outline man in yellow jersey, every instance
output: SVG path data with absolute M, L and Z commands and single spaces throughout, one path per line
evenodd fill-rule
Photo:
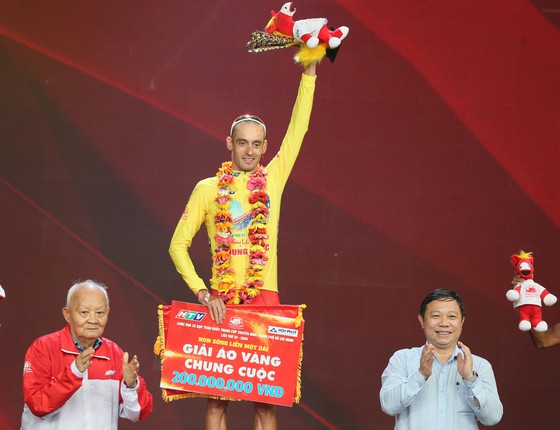
M 169 252 L 176 268 L 200 303 L 208 307 L 211 318 L 219 324 L 225 319 L 226 304 L 279 304 L 277 277 L 277 241 L 281 199 L 282 193 L 298 154 L 309 125 L 316 79 L 316 62 L 304 68 L 289 126 L 279 151 L 267 166 L 261 166 L 260 159 L 267 149 L 266 126 L 261 119 L 253 115 L 243 115 L 234 120 L 225 144 L 231 153 L 231 162 L 224 162 L 215 176 L 200 181 L 193 191 L 172 237 Z M 209 289 L 196 272 L 188 251 L 194 236 L 204 222 L 212 249 L 212 276 Z M 209 430 L 226 430 L 226 418 L 227 400 L 208 399 L 205 427 Z M 275 405 L 255 403 L 255 429 L 272 430 L 277 428 Z

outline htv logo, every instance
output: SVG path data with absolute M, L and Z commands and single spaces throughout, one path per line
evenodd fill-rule
M 195 321 L 200 321 L 205 317 L 206 313 L 204 312 L 199 312 L 181 309 L 178 313 L 175 318 L 177 319 L 181 319 Z

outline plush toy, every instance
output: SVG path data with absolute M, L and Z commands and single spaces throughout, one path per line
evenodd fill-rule
M 519 254 L 515 254 L 511 256 L 511 261 L 514 266 L 517 277 L 521 279 L 513 288 L 507 291 L 506 298 L 513 303 L 514 308 L 519 309 L 519 324 L 518 326 L 521 331 L 528 331 L 532 328 L 539 332 L 543 332 L 548 329 L 548 325 L 542 318 L 542 303 L 548 306 L 554 305 L 557 301 L 557 297 L 550 293 L 542 286 L 533 281 L 534 266 L 532 253 L 521 250 Z
M 265 28 L 265 32 L 257 31 L 252 34 L 252 40 L 246 45 L 250 53 L 299 45 L 300 49 L 294 58 L 296 62 L 305 66 L 315 61 L 319 61 L 326 56 L 333 62 L 341 42 L 349 34 L 349 28 L 345 26 L 329 29 L 325 18 L 314 18 L 294 21 L 293 17 L 296 11 L 293 2 L 283 4 L 279 12 L 271 11 L 272 16 Z

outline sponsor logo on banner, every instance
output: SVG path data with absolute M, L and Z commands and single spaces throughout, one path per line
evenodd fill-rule
M 202 321 L 206 315 L 206 313 L 204 312 L 199 312 L 182 309 L 177 313 L 177 314 L 175 318 L 178 319 L 187 320 L 198 321 Z
M 271 334 L 275 334 L 293 337 L 297 337 L 298 335 L 298 330 L 281 327 L 273 326 L 269 326 L 268 329 L 268 333 Z
M 244 327 L 243 320 L 241 317 L 235 316 L 233 317 L 231 317 L 228 324 L 230 328 L 237 329 L 243 329 Z

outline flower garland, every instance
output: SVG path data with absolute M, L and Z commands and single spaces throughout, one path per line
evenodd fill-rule
M 230 267 L 231 255 L 231 246 L 234 242 L 232 230 L 233 226 L 233 221 L 230 209 L 230 201 L 235 191 L 232 162 L 223 163 L 216 175 L 218 179 L 218 188 L 215 200 L 218 206 L 214 219 L 216 230 L 214 238 L 216 245 L 213 255 L 213 264 L 218 280 L 218 288 L 219 296 L 228 304 L 248 303 L 260 293 L 260 289 L 263 285 L 263 270 L 268 259 L 266 254 L 268 234 L 266 229 L 269 216 L 269 210 L 266 205 L 268 201 L 268 195 L 266 191 L 267 179 L 267 174 L 260 165 L 251 175 L 246 185 L 250 192 L 248 200 L 252 208 L 251 219 L 248 229 L 248 236 L 250 244 L 249 257 L 249 262 L 246 272 L 246 282 L 240 287 L 236 286 L 234 269 Z

